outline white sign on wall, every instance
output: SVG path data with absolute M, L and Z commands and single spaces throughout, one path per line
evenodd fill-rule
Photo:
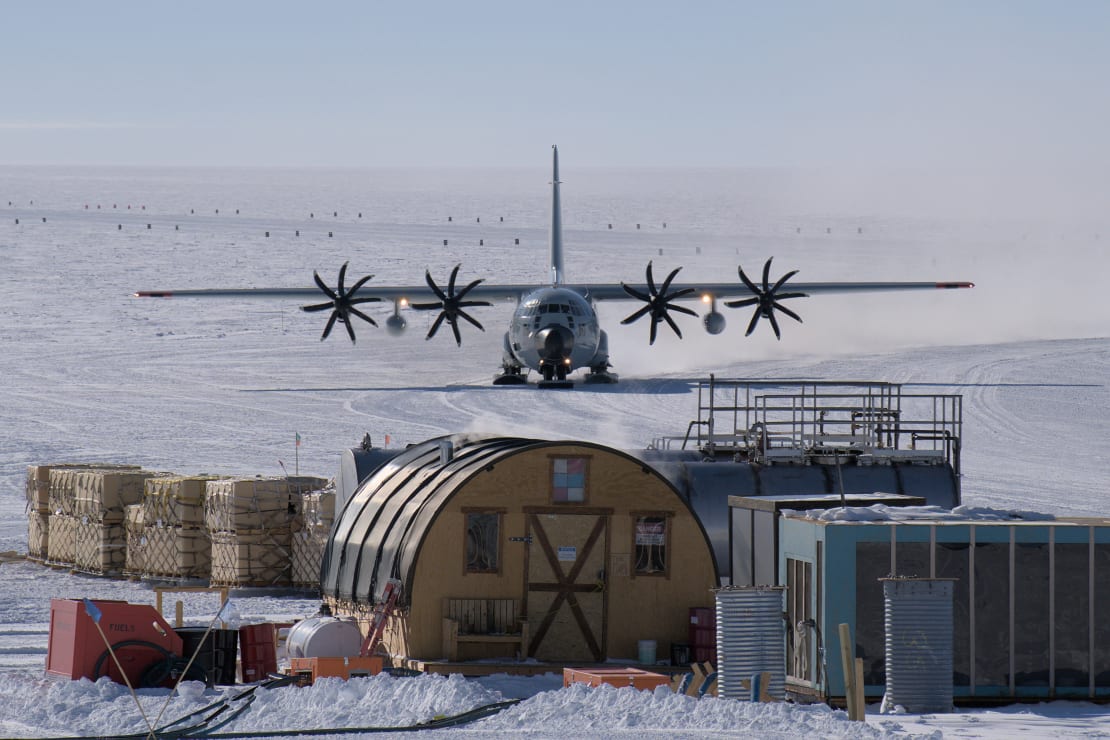
M 558 549 L 558 561 L 568 561 L 572 562 L 576 560 L 577 550 L 576 546 L 560 546 Z

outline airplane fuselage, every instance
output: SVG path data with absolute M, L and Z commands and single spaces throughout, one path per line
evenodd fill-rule
M 595 308 L 587 298 L 575 290 L 562 287 L 544 287 L 523 296 L 515 310 L 505 338 L 506 361 L 511 358 L 518 367 L 534 369 L 546 378 L 565 378 L 567 374 L 579 368 L 596 368 L 607 363 L 607 354 L 604 350 L 604 334 L 600 328 Z

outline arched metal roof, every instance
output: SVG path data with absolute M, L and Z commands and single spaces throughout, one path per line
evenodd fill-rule
M 321 589 L 325 595 L 345 601 L 372 605 L 379 599 L 387 579 L 398 578 L 403 582 L 402 601 L 407 601 L 418 552 L 435 519 L 445 504 L 471 478 L 505 458 L 528 450 L 567 445 L 592 448 L 629 460 L 652 474 L 688 506 L 686 500 L 668 480 L 644 462 L 624 452 L 593 443 L 569 440 L 553 441 L 516 438 L 449 435 L 412 446 L 386 463 L 362 484 L 343 508 L 330 535 L 321 567 Z

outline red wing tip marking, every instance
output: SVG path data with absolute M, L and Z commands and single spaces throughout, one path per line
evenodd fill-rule
M 975 283 L 969 282 L 936 282 L 936 288 L 941 289 L 973 288 Z
M 139 292 L 133 293 L 134 297 L 169 298 L 173 296 L 172 292 L 144 291 L 146 292 Z

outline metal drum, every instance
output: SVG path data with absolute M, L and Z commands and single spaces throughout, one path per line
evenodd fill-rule
M 884 711 L 900 705 L 910 713 L 949 712 L 953 706 L 953 613 L 952 609 L 953 579 L 939 579 L 887 578 L 882 580 L 884 593 L 886 688 L 882 704 Z
M 783 614 L 784 586 L 758 586 L 754 587 L 727 587 L 715 590 L 718 669 L 718 694 L 721 698 L 748 699 L 751 692 L 740 683 L 761 672 L 770 672 L 769 694 L 776 699 L 783 699 L 785 695 L 786 648 Z
M 362 641 L 362 637 L 357 621 L 352 618 L 342 618 L 331 616 L 316 616 L 297 623 L 289 630 L 286 643 L 289 657 L 294 658 L 321 657 L 349 657 L 359 655 Z

